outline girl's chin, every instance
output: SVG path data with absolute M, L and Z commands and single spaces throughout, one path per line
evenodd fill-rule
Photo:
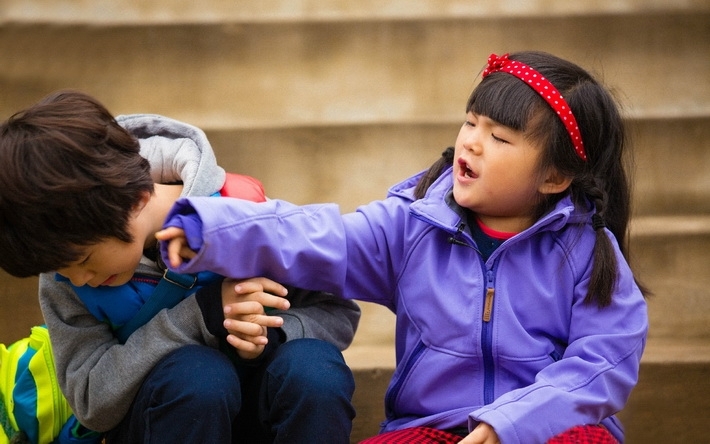
M 460 206 L 465 207 L 467 208 L 470 201 L 470 199 L 468 199 L 467 192 L 463 190 L 455 185 L 454 184 L 453 193 L 453 197 L 455 202 Z

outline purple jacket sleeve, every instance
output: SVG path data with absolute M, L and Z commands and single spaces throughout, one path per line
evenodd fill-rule
M 165 226 L 178 226 L 186 229 L 190 245 L 200 245 L 195 258 L 176 268 L 177 272 L 186 273 L 207 270 L 235 279 L 264 276 L 287 285 L 341 294 L 347 267 L 345 236 L 339 208 L 335 205 L 296 206 L 283 201 L 273 200 L 263 203 L 256 203 L 228 198 L 216 199 L 196 197 L 178 200 L 169 214 Z M 300 227 L 309 232 L 308 236 L 300 236 L 295 227 Z M 161 251 L 165 258 L 167 251 L 167 243 L 161 243 Z M 202 224 L 194 225 L 185 221 L 201 220 Z M 201 225 L 205 227 L 201 233 L 196 229 Z M 284 222 L 292 222 L 298 218 L 298 224 Z
M 197 251 L 201 249 L 203 244 L 202 237 L 202 223 L 198 216 L 194 213 L 188 214 L 177 214 L 173 216 L 165 226 L 166 227 L 174 227 L 181 228 L 185 233 L 186 239 L 189 246 L 192 250 Z

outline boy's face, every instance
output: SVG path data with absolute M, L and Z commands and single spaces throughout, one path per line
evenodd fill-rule
M 86 247 L 82 252 L 80 259 L 66 267 L 56 270 L 59 274 L 69 279 L 73 285 L 78 286 L 88 285 L 92 287 L 105 286 L 119 286 L 128 282 L 133 275 L 143 255 L 143 243 L 135 240 L 131 243 L 126 243 L 114 238 L 109 238 L 96 244 Z
M 73 285 L 78 286 L 88 285 L 92 287 L 105 286 L 121 286 L 130 280 L 139 264 L 142 257 L 149 230 L 142 212 L 145 203 L 141 203 L 129 219 L 127 230 L 132 235 L 133 241 L 129 243 L 124 242 L 114 237 L 107 238 L 95 244 L 84 247 L 78 260 L 61 269 L 55 270 L 61 275 L 70 280 Z

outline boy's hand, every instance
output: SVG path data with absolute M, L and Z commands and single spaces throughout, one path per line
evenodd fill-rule
M 167 250 L 169 263 L 171 267 L 176 268 L 182 264 L 183 260 L 190 260 L 196 256 L 196 252 L 190 249 L 184 232 L 181 228 L 173 227 L 169 227 L 155 233 L 155 237 L 160 241 L 167 241 L 168 245 Z
M 265 307 L 270 307 L 280 310 L 287 310 L 290 306 L 290 302 L 284 297 L 288 294 L 286 288 L 275 282 L 265 278 L 253 278 L 248 280 L 238 281 L 231 279 L 225 279 L 222 285 L 222 300 L 224 308 L 225 318 L 224 325 L 229 333 L 227 340 L 237 351 L 240 357 L 244 359 L 254 359 L 261 355 L 267 343 L 267 327 L 277 328 L 283 326 L 283 318 L 276 316 L 268 316 L 265 312 Z

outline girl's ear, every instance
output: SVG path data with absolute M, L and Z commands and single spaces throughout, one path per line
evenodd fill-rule
M 543 194 L 558 194 L 565 191 L 570 185 L 572 181 L 572 178 L 564 175 L 559 172 L 555 168 L 551 168 L 546 178 L 539 187 L 538 191 Z

